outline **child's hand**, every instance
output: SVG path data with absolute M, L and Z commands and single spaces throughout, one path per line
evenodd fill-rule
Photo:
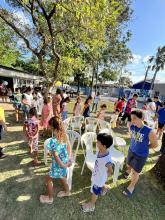
M 72 163 L 70 159 L 66 165 L 68 167 L 69 167 L 73 164 Z

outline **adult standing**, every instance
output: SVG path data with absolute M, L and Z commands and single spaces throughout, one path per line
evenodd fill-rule
M 156 110 L 156 105 L 154 101 L 150 98 L 148 98 L 147 103 L 147 108 L 149 115 L 150 118 L 153 118 L 155 116 Z
M 122 118 L 122 121 L 125 121 L 127 117 L 128 121 L 127 123 L 128 131 L 129 132 L 130 132 L 130 128 L 131 116 L 131 112 L 132 108 L 137 108 L 137 101 L 138 95 L 136 94 L 134 94 L 133 97 L 128 100 L 126 106 L 124 114 Z
M 139 110 L 136 110 L 131 112 L 131 128 L 130 126 L 131 137 L 129 150 L 127 158 L 127 170 L 124 177 L 128 177 L 129 174 L 132 174 L 131 178 L 131 182 L 128 187 L 127 187 L 123 193 L 125 195 L 129 197 L 131 196 L 139 179 L 139 176 L 146 162 L 147 158 L 149 154 L 149 148 L 156 148 L 158 145 L 157 137 L 154 131 L 150 128 L 145 125 L 143 121 L 143 112 Z
M 54 94 L 52 98 L 52 103 L 53 115 L 59 117 L 60 117 L 61 112 L 60 105 L 60 104 L 62 100 L 61 94 L 61 90 L 58 88 L 57 88 L 55 96 Z

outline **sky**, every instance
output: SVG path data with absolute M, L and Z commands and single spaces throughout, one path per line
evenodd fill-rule
M 129 23 L 128 27 L 132 32 L 132 37 L 128 45 L 131 50 L 133 55 L 133 59 L 132 64 L 127 66 L 127 69 L 132 72 L 132 79 L 134 83 L 144 79 L 145 69 L 147 66 L 147 58 L 150 56 L 155 55 L 158 47 L 165 45 L 165 0 L 134 0 L 132 7 L 134 11 L 131 21 Z M 165 70 L 158 73 L 156 80 L 165 81 Z M 151 71 L 148 78 L 152 78 L 153 74 Z

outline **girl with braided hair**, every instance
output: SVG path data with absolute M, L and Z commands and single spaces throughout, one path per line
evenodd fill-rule
M 53 131 L 54 137 L 50 139 L 49 143 L 48 143 L 47 147 L 50 152 L 52 156 L 52 164 L 49 173 L 50 174 L 46 176 L 46 182 L 48 193 L 48 195 L 41 195 L 40 198 L 40 202 L 43 203 L 52 204 L 53 202 L 53 179 L 60 179 L 64 187 L 64 191 L 60 191 L 57 195 L 57 197 L 61 197 L 59 198 L 65 197 L 70 195 L 69 186 L 68 186 L 66 177 L 67 175 L 67 167 L 71 167 L 71 160 L 68 158 L 71 158 L 71 150 L 70 145 L 67 140 L 67 136 L 64 129 L 61 119 L 58 117 L 52 117 L 49 122 L 49 124 Z

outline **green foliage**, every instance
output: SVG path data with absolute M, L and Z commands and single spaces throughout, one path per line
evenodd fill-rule
M 95 70 L 97 65 L 109 64 L 111 61 L 111 67 L 116 64 L 126 64 L 129 57 L 122 54 L 129 54 L 126 44 L 129 37 L 123 35 L 123 30 L 124 26 L 129 19 L 131 14 L 130 5 L 130 0 L 123 1 L 113 0 L 100 0 L 96 1 L 82 0 L 77 0 L 68 2 L 68 0 L 58 1 L 42 1 L 38 0 L 28 1 L 7 0 L 8 4 L 13 7 L 13 11 L 18 10 L 23 13 L 25 18 L 23 23 L 16 13 L 13 13 L 2 8 L 0 8 L 0 18 L 6 22 L 24 42 L 28 50 L 29 50 L 37 57 L 40 70 L 44 76 L 50 79 L 65 79 L 69 76 L 81 72 L 90 64 Z M 94 75 L 96 71 L 93 72 Z
M 104 69 L 99 75 L 99 81 L 105 81 L 103 82 L 108 81 L 113 81 L 117 80 L 118 75 L 119 73 L 117 71 L 113 70 L 113 71 L 109 69 Z
M 122 87 L 131 87 L 133 84 L 132 80 L 127 76 L 122 76 L 121 78 L 120 76 L 119 82 L 119 86 Z
M 18 49 L 16 47 L 16 43 L 14 42 L 13 35 L 13 31 L 10 29 L 8 27 L 1 19 L 0 22 L 0 64 L 8 67 L 12 67 L 12 65 L 16 63 L 16 60 L 19 55 Z

